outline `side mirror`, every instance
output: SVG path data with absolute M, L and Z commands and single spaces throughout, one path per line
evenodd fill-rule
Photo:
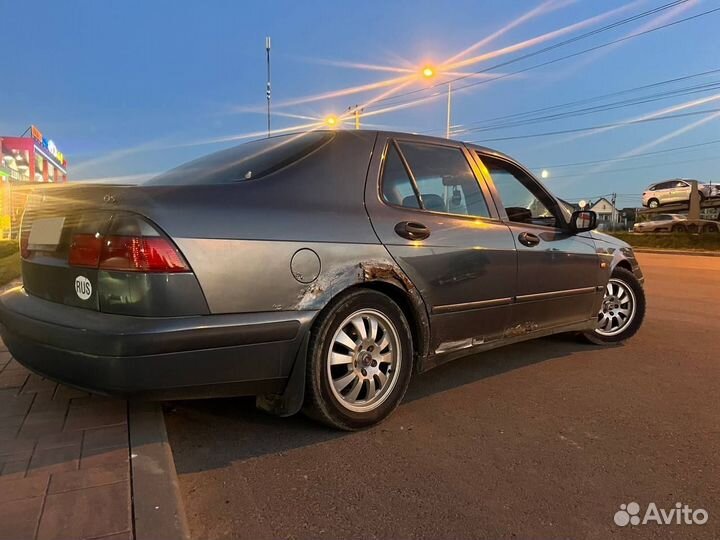
M 574 234 L 594 230 L 597 226 L 597 215 L 594 211 L 588 210 L 580 210 L 572 213 L 570 221 L 570 228 Z

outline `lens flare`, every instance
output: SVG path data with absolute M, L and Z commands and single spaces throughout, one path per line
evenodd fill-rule
M 638 4 L 642 0 L 637 0 L 622 6 L 558 29 L 505 47 L 476 56 L 446 64 L 445 67 L 450 70 L 460 68 L 519 51 L 553 39 L 555 38 L 595 24 L 617 14 L 625 11 Z
M 540 5 L 512 21 L 503 27 L 486 37 L 447 59 L 443 64 L 450 64 L 457 61 L 478 49 L 486 45 L 513 29 L 534 18 L 548 13 L 574 3 L 577 0 L 566 0 L 562 1 L 554 0 L 548 0 Z
M 692 100 L 668 107 L 657 110 L 653 112 L 619 121 L 619 125 L 600 127 L 583 133 L 575 134 L 570 137 L 560 139 L 542 146 L 549 146 L 560 143 L 564 143 L 577 140 L 609 131 L 628 125 L 653 119 L 653 118 L 695 107 L 720 100 L 720 93 L 706 97 Z
M 651 19 L 647 22 L 621 37 L 626 38 L 634 34 L 641 33 L 668 22 L 689 9 L 699 4 L 701 0 L 686 0 L 686 1 Z M 627 43 L 626 41 L 621 43 L 617 43 L 606 48 L 596 51 L 592 54 L 584 58 L 563 72 L 559 73 L 556 78 L 561 79 L 574 73 L 583 67 L 588 65 L 596 61 L 603 56 Z
M 616 159 L 622 159 L 634 156 L 660 144 L 677 137 L 699 127 L 720 117 L 720 110 L 718 112 L 684 126 L 636 148 L 617 157 Z M 586 172 L 585 174 L 595 173 L 603 170 L 608 167 L 608 163 L 602 163 Z
M 413 69 L 405 67 L 381 65 L 376 64 L 324 59 L 305 59 L 308 61 L 313 63 L 337 67 L 373 71 L 399 73 L 404 73 L 408 74 L 413 73 Z

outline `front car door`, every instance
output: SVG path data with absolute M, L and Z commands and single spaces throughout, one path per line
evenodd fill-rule
M 499 339 L 504 335 L 511 320 L 511 310 L 516 284 L 516 252 L 510 229 L 501 221 L 474 159 L 464 146 L 450 142 L 427 141 L 422 138 L 397 137 L 381 133 L 378 137 L 370 168 L 366 189 L 366 205 L 373 226 L 378 236 L 396 262 L 417 287 L 429 311 L 431 332 L 431 356 L 428 360 L 429 365 L 439 362 L 441 356 Z
M 671 200 L 674 202 L 680 202 L 689 201 L 691 193 L 691 186 L 689 183 L 682 181 L 675 181 L 671 191 Z
M 602 268 L 595 244 L 589 233 L 573 234 L 568 227 L 569 212 L 563 209 L 556 199 L 522 167 L 505 157 L 494 153 L 479 151 L 475 153 L 495 199 L 496 205 L 510 228 L 518 254 L 517 293 L 508 337 L 540 331 L 556 330 L 590 323 L 595 320 L 602 300 L 604 284 L 608 272 Z

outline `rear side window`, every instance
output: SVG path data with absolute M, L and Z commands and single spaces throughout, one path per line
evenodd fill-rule
M 412 181 L 394 145 L 390 145 L 386 155 L 383 171 L 383 181 L 382 183 L 384 199 L 391 204 L 411 208 L 421 208 L 412 185 Z
M 279 136 L 250 142 L 206 156 L 182 165 L 147 181 L 145 185 L 181 185 L 222 184 L 255 179 L 268 175 L 295 162 L 331 140 L 334 134 L 323 132 L 308 132 L 304 133 Z
M 459 148 L 420 143 L 400 142 L 399 147 L 409 165 L 421 199 L 422 207 L 427 210 L 446 213 L 484 217 L 490 217 L 487 205 L 477 180 L 467 160 Z

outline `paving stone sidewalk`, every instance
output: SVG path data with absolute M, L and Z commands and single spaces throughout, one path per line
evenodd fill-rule
M 0 540 L 48 539 L 81 540 L 98 539 L 127 540 L 134 539 L 132 513 L 128 426 L 128 405 L 126 401 L 95 396 L 57 384 L 31 373 L 13 360 L 0 340 Z

